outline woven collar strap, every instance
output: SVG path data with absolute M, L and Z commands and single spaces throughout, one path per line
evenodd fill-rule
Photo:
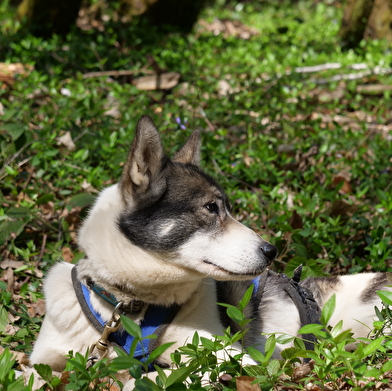
M 91 278 L 87 278 L 87 286 L 93 291 L 106 301 L 115 307 L 121 302 L 111 293 L 107 291 L 102 287 L 95 283 Z M 130 314 L 136 314 L 140 312 L 145 304 L 140 300 L 132 300 L 126 305 L 121 305 L 120 309 L 122 312 Z
M 133 357 L 145 363 L 151 353 L 158 345 L 159 338 L 178 313 L 181 306 L 175 305 L 168 307 L 153 305 L 148 305 L 145 315 L 140 325 L 142 336 L 142 340 L 136 346 Z M 99 333 L 103 333 L 102 332 L 106 323 L 99 312 L 95 310 L 91 302 L 91 289 L 79 281 L 77 277 L 77 267 L 73 267 L 71 275 L 74 289 L 80 305 L 84 313 L 90 322 Z M 134 344 L 134 337 L 123 330 L 119 330 L 109 335 L 109 340 L 111 344 L 120 348 L 129 355 L 129 353 Z M 167 365 L 155 361 L 148 364 L 148 371 L 155 371 L 154 364 L 163 367 Z M 151 339 L 151 335 L 157 336 L 157 339 Z

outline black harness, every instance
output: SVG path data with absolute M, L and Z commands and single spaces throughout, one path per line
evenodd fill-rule
M 293 278 L 289 278 L 284 274 L 278 274 L 269 270 L 265 272 L 276 277 L 277 284 L 287 293 L 297 308 L 299 314 L 301 326 L 302 327 L 308 324 L 320 324 L 321 310 L 314 298 L 312 292 L 307 288 L 299 284 L 302 272 L 302 264 L 295 269 Z M 304 334 L 303 337 L 305 346 L 307 350 L 313 350 L 316 337 L 312 334 Z

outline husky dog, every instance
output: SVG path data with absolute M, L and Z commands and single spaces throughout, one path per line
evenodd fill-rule
M 135 137 L 125 164 L 120 182 L 102 191 L 79 232 L 78 243 L 86 255 L 76 266 L 62 262 L 55 265 L 48 274 L 44 285 L 47 313 L 31 357 L 31 363 L 46 363 L 56 370 L 64 369 L 68 351 L 84 353 L 101 337 L 103 325 L 112 320 L 115 306 L 136 322 L 142 324 L 155 308 L 176 308 L 164 321 L 165 327 L 158 332 L 157 343 L 176 342 L 155 363 L 163 367 L 171 366 L 170 354 L 191 339 L 195 331 L 207 338 L 220 334 L 230 324 L 216 303 L 223 302 L 236 305 L 254 278 L 261 275 L 258 286 L 246 310 L 246 315 L 253 319 L 245 336 L 245 346 L 253 345 L 262 350 L 265 342 L 261 332 L 280 332 L 296 334 L 301 324 L 301 315 L 288 290 L 281 288 L 281 276 L 266 270 L 276 257 L 277 248 L 231 217 L 229 200 L 217 182 L 199 168 L 200 154 L 200 136 L 196 130 L 171 161 L 165 154 L 158 133 L 150 118 L 143 116 L 138 123 Z M 385 274 L 364 274 L 348 277 L 306 280 L 298 286 L 311 290 L 320 308 L 333 293 L 337 294 L 337 309 L 332 322 L 344 319 L 346 328 L 352 328 L 356 336 L 366 336 L 368 331 L 363 324 L 372 326 L 373 306 L 381 304 L 375 291 L 387 283 Z M 116 354 L 110 343 L 106 348 L 106 355 L 113 358 Z M 241 345 L 233 345 L 231 354 L 241 352 Z M 243 364 L 254 364 L 253 360 L 245 354 Z M 96 313 L 101 325 L 97 325 L 90 313 Z

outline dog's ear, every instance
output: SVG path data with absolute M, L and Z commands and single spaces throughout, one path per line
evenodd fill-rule
M 124 168 L 122 178 L 120 184 L 124 198 L 140 202 L 148 200 L 153 202 L 163 193 L 166 188 L 166 180 L 163 169 L 168 159 L 165 155 L 161 141 L 157 130 L 152 120 L 147 116 L 142 116 L 137 125 L 136 135 L 130 149 Z
M 190 137 L 186 143 L 176 154 L 172 161 L 187 164 L 192 164 L 198 166 L 200 165 L 201 156 L 200 149 L 201 147 L 200 132 L 196 130 L 192 133 Z

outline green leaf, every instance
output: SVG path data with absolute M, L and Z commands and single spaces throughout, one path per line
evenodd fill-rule
M 165 343 L 161 345 L 160 345 L 149 355 L 148 360 L 147 362 L 150 363 L 152 362 L 160 356 L 171 346 L 176 342 L 168 342 L 170 343 Z
M 31 214 L 31 210 L 29 208 L 25 207 L 11 207 L 13 208 L 9 208 L 6 212 L 7 216 L 14 219 L 20 219 L 30 215 Z
M 388 372 L 392 370 L 392 360 L 390 360 L 386 362 L 382 365 L 381 370 L 381 371 L 385 373 L 386 372 Z
M 162 388 L 160 387 L 156 384 L 150 379 L 146 377 L 142 377 L 144 378 L 138 379 L 136 380 L 135 385 L 137 387 L 133 388 L 138 391 L 162 391 Z
M 8 348 L 4 348 L 6 349 L 0 354 L 0 384 L 2 383 L 1 381 L 8 377 L 12 369 L 12 368 L 16 361 L 14 358 L 13 354 L 10 352 Z
M 26 224 L 31 220 L 31 216 L 25 216 L 25 218 L 12 221 L 12 220 L 1 221 L 0 224 L 0 245 L 1 245 L 7 240 L 10 238 L 11 234 L 15 234 L 17 237 L 21 233 Z
M 265 350 L 266 359 L 269 360 L 272 356 L 275 350 L 276 344 L 276 336 L 273 334 L 271 334 L 266 341 Z
M 38 374 L 46 381 L 50 383 L 51 380 L 53 375 L 52 374 L 52 369 L 49 365 L 43 364 L 35 364 L 34 367 Z
M 238 308 L 234 307 L 228 307 L 226 311 L 228 316 L 237 323 L 240 323 L 243 319 L 244 321 L 244 316 L 243 314 Z
M 5 308 L 1 305 L 0 306 L 0 331 L 4 331 L 8 323 L 8 314 Z
M 171 353 L 170 358 L 171 356 L 171 359 L 176 365 L 180 365 L 181 361 L 181 354 L 178 352 L 173 352 L 175 353 Z
M 119 357 L 115 357 L 110 364 L 111 368 L 115 370 L 120 370 L 127 369 L 133 366 L 139 366 L 143 367 L 144 365 L 142 362 L 132 357 L 128 356 L 123 356 Z
M 67 207 L 70 211 L 73 207 L 81 207 L 81 208 L 92 205 L 95 199 L 95 196 L 87 193 L 82 193 L 77 195 L 76 195 L 71 198 L 67 206 Z
M 341 320 L 332 328 L 331 333 L 331 335 L 334 337 L 338 335 L 340 334 L 338 333 L 341 333 L 343 326 L 343 321 Z
M 196 331 L 193 336 L 192 341 L 192 346 L 193 344 L 196 348 L 199 344 L 199 336 L 197 331 Z
M 131 365 L 129 368 L 129 372 L 131 376 L 135 379 L 138 379 L 142 377 L 142 369 L 141 365 L 137 364 L 138 365 Z
M 336 304 L 336 298 L 335 294 L 333 294 L 328 301 L 327 301 L 322 309 L 321 317 L 320 319 L 321 323 L 325 326 L 327 326 L 329 321 L 331 318 L 335 310 Z
M 160 384 L 165 385 L 166 383 L 167 375 L 163 369 L 157 365 L 154 365 L 155 368 L 158 374 L 159 382 L 159 384 L 157 380 L 157 384 L 162 385 Z M 140 378 L 139 376 L 138 378 Z
M 68 360 L 68 365 L 69 365 L 74 368 L 71 369 L 73 369 L 75 368 L 83 374 L 87 376 L 88 376 L 89 372 L 87 371 L 86 366 L 84 362 L 79 362 L 78 359 L 74 358 Z
M 383 342 L 385 338 L 384 337 L 380 337 L 374 340 L 370 343 L 366 345 L 365 345 L 363 350 L 365 355 L 369 355 L 376 351 L 381 345 Z
M 257 362 L 261 363 L 265 363 L 268 361 L 263 353 L 256 349 L 252 347 L 248 347 L 247 350 L 247 351 L 251 358 Z
M 185 366 L 175 370 L 167 377 L 166 382 L 166 387 L 168 387 L 176 383 L 180 383 L 184 382 L 187 378 L 196 368 L 195 369 L 195 364 L 191 365 Z
M 62 382 L 61 378 L 54 376 L 51 381 L 50 384 L 54 387 L 55 387 L 61 384 Z
M 25 131 L 24 127 L 20 124 L 16 123 L 7 123 L 9 124 L 4 124 L 0 126 L 0 129 L 5 131 L 11 136 L 12 140 L 12 141 L 16 141 L 24 132 Z
M 291 335 L 285 334 L 280 334 L 282 335 L 278 335 L 276 339 L 276 342 L 280 344 L 287 344 L 293 341 L 296 337 Z
M 238 307 L 242 312 L 248 304 L 252 296 L 254 288 L 254 284 L 251 284 L 245 293 L 243 297 L 238 304 Z
M 372 377 L 377 378 L 380 376 L 380 370 L 375 368 L 371 368 L 373 369 L 366 370 L 363 372 L 363 376 L 368 378 Z
M 14 115 L 19 113 L 20 115 L 20 110 L 13 109 L 9 109 L 7 110 L 6 110 L 4 114 L 3 114 L 1 119 L 4 121 L 7 121 L 13 117 Z
M 200 337 L 200 340 L 203 347 L 210 351 L 215 351 L 215 346 L 214 342 L 204 337 Z
M 324 326 L 319 324 L 308 324 L 303 326 L 302 326 L 298 332 L 300 334 L 317 334 L 321 331 L 323 330 Z
M 381 300 L 386 304 L 392 306 L 392 292 L 388 291 L 377 291 L 377 293 Z
M 268 363 L 267 368 L 268 374 L 271 376 L 275 375 L 279 372 L 280 368 L 280 364 L 279 360 L 272 360 Z
M 127 317 L 122 315 L 121 316 L 121 322 L 124 328 L 130 335 L 139 340 L 142 340 L 142 333 L 140 327 L 133 321 Z
M 36 204 L 38 205 L 45 204 L 49 202 L 54 200 L 55 198 L 54 194 L 45 194 L 43 195 L 37 199 Z

